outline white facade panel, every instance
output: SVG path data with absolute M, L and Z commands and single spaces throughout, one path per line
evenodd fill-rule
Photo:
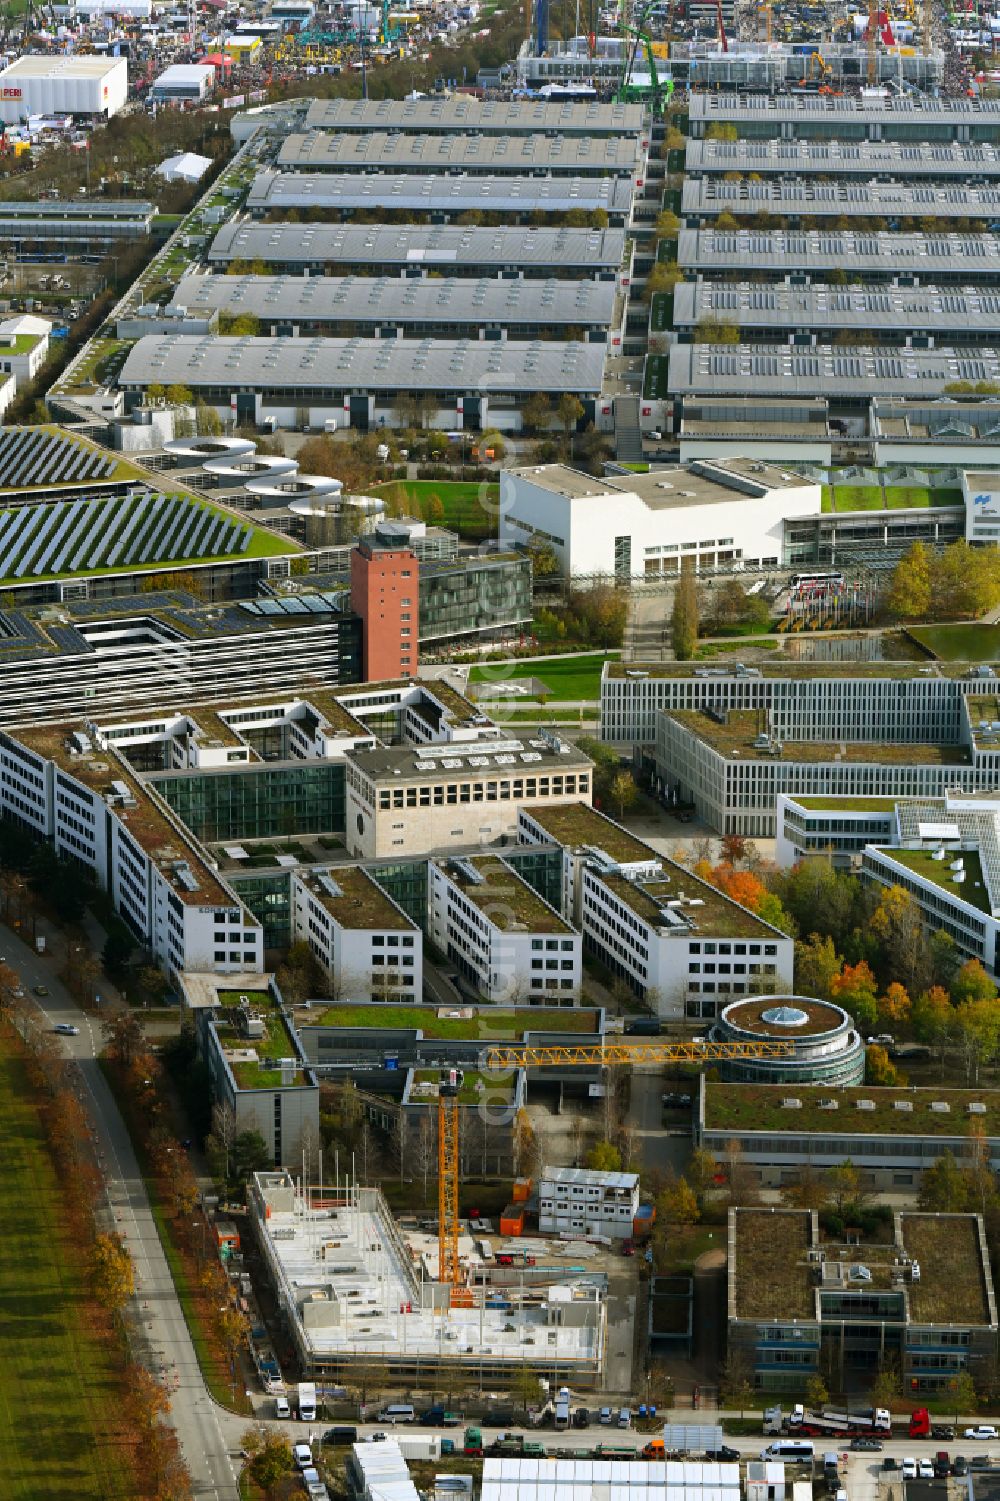
M 127 61 L 123 58 L 101 58 L 90 56 L 79 58 L 29 55 L 19 59 L 0 72 L 0 119 L 7 124 L 18 124 L 33 115 L 103 115 L 108 118 L 120 111 L 126 103 L 128 84 Z

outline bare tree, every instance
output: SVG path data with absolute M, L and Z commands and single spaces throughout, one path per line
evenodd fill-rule
M 404 1177 L 408 1143 L 407 1138 L 407 1126 L 401 1109 L 395 1113 L 389 1132 L 389 1145 L 397 1166 L 400 1182 L 402 1182 Z
M 437 1159 L 437 1136 L 435 1119 L 432 1111 L 426 1109 L 422 1115 L 418 1132 L 414 1143 L 416 1167 L 422 1178 L 423 1190 L 423 1201 L 426 1206 L 428 1189 L 428 1179 Z
M 224 1101 L 218 1101 L 213 1105 L 211 1119 L 211 1134 L 224 1166 L 224 1174 L 227 1184 L 230 1176 L 230 1159 L 232 1148 L 236 1135 L 236 1111 Z

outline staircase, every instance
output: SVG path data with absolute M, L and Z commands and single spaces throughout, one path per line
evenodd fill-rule
M 642 442 L 639 417 L 639 397 L 632 395 L 618 395 L 614 399 L 615 447 L 615 458 L 621 463 L 641 462 L 643 458 Z

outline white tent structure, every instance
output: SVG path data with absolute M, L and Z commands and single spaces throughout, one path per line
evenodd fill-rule
M 194 183 L 201 179 L 211 164 L 211 159 L 185 151 L 166 160 L 155 169 L 157 175 L 162 177 L 168 182 L 179 182 Z

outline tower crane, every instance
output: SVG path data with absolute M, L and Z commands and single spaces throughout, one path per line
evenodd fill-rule
M 709 1063 L 737 1059 L 764 1059 L 790 1056 L 795 1049 L 788 1041 L 730 1042 L 665 1041 L 661 1042 L 601 1042 L 566 1046 L 536 1046 L 520 1044 L 495 1044 L 487 1047 L 480 1062 L 484 1072 L 501 1073 L 514 1069 L 543 1066 L 586 1067 L 631 1064 Z M 452 1307 L 463 1304 L 468 1296 L 463 1283 L 458 1250 L 460 1157 L 460 1119 L 459 1096 L 464 1080 L 460 1068 L 443 1069 L 438 1084 L 438 1185 L 439 1281 L 450 1286 Z

